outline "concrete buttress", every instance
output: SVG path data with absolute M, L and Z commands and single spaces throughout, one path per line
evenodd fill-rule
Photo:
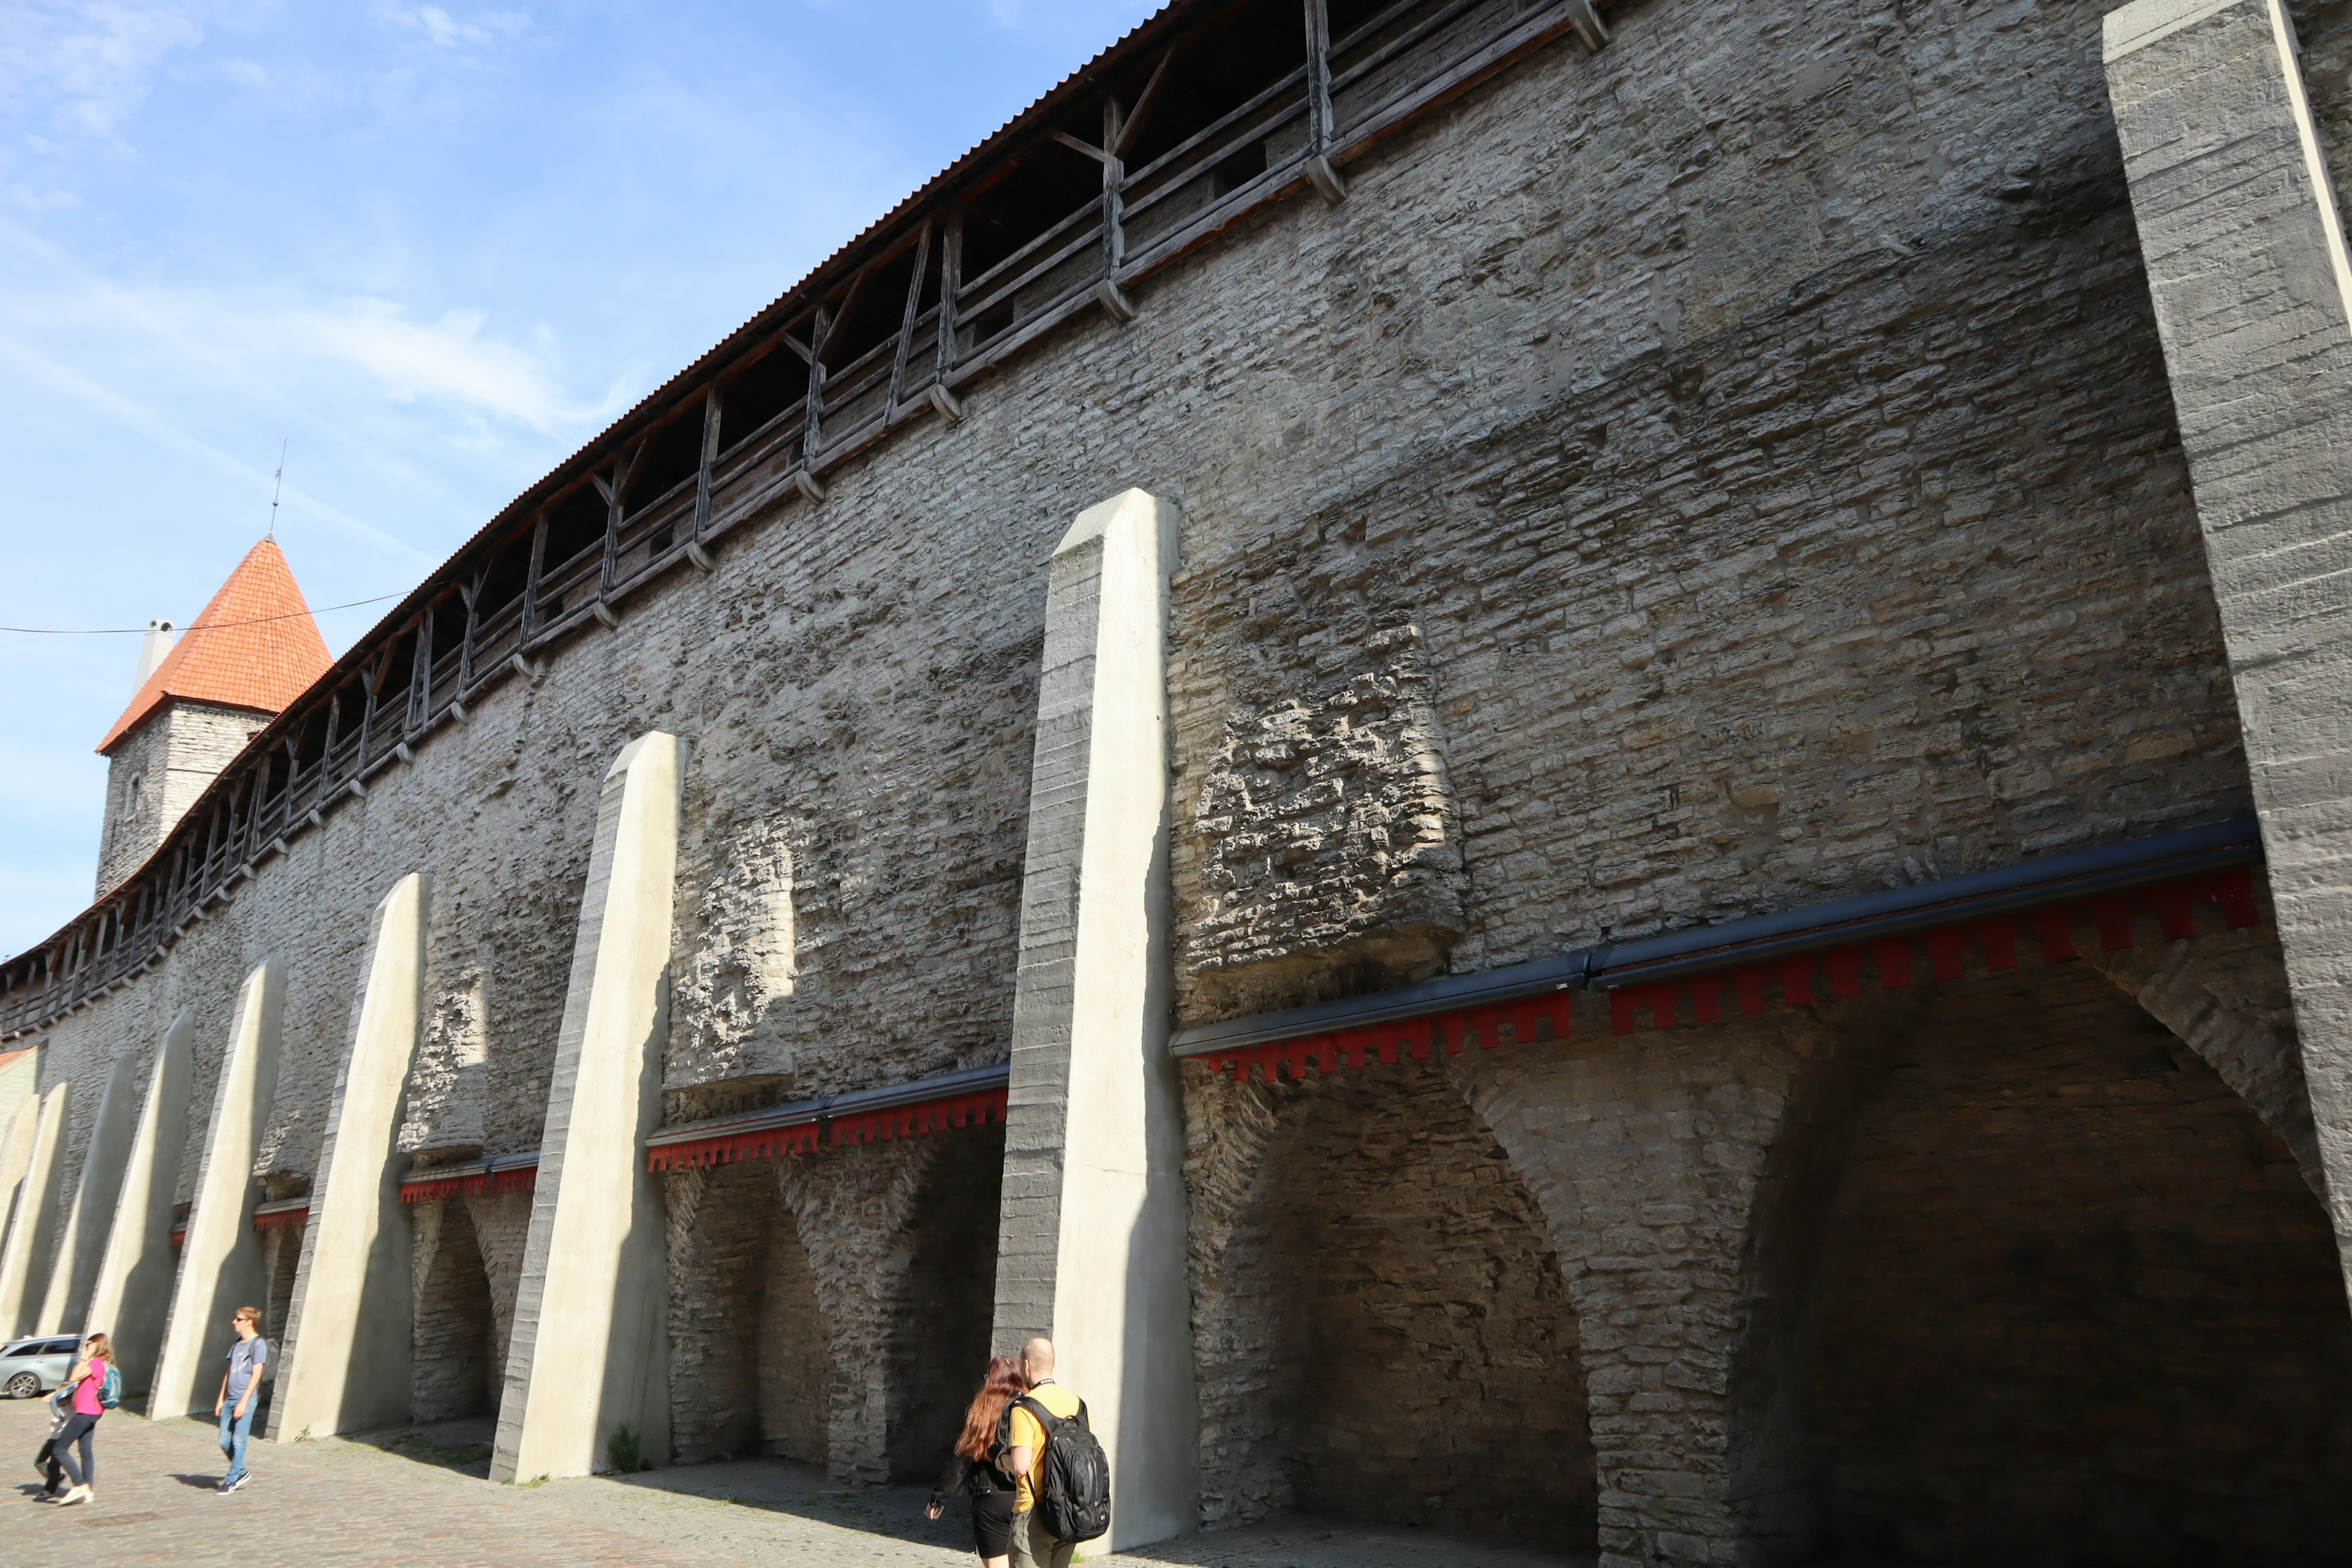
M 659 1084 L 667 1030 L 671 931 L 685 748 L 677 738 L 656 731 L 624 747 L 604 778 L 547 1107 L 538 1174 L 505 1373 L 491 1478 L 500 1480 L 580 1476 L 605 1467 L 614 1434 L 626 1427 L 646 1463 L 665 1463 L 668 1443 L 666 1242 L 662 1188 L 645 1165 L 644 1139 L 660 1121 Z
M 265 1304 L 268 1280 L 264 1249 L 251 1221 L 261 1190 L 252 1173 L 260 1137 L 275 1097 L 281 1051 L 285 972 L 284 961 L 273 956 L 249 971 L 240 991 L 196 1178 L 173 1292 L 149 1404 L 151 1418 L 210 1412 L 234 1331 L 230 1319 L 238 1306 Z
M 272 1439 L 323 1436 L 405 1423 L 412 1408 L 412 1237 L 400 1198 L 400 1161 L 394 1149 L 421 1018 L 429 881 L 421 872 L 400 879 L 376 907 L 361 985 L 353 1000 L 352 1033 L 329 1115 L 285 1332 L 284 1355 L 267 1432 Z
M 1166 1046 L 1172 983 L 1169 924 L 1169 776 L 1164 639 L 1179 526 L 1175 506 L 1133 489 L 1079 514 L 1052 556 L 1021 914 L 994 1330 L 999 1352 L 1042 1333 L 1056 1342 L 1060 1381 L 1081 1394 L 1112 1467 L 1112 1549 L 1168 1538 L 1195 1527 L 1197 1482 L 1180 1087 Z
M 2137 0 L 2105 17 L 2106 79 L 2237 700 L 2339 1257 L 2352 1279 L 2352 279 L 2335 192 L 2317 142 L 2290 19 L 2281 0 Z
M 42 1301 L 35 1284 L 50 1252 L 63 1170 L 62 1147 L 70 1085 L 59 1082 L 39 1098 L 5 1243 L 0 1245 L 0 1331 L 11 1337 L 37 1331 L 34 1321 Z M 28 1100 L 23 1113 L 34 1112 L 35 1102 Z
M 160 1349 L 175 1271 L 170 1239 L 191 1085 L 194 1028 L 193 1012 L 184 1009 L 163 1033 L 148 1071 L 121 1185 L 86 1312 L 84 1331 L 105 1331 L 110 1334 L 128 1396 L 148 1393 Z
M 118 1053 L 108 1072 L 34 1331 L 55 1333 L 73 1332 L 82 1326 L 111 1223 L 129 1156 L 137 1086 L 137 1052 L 128 1048 Z

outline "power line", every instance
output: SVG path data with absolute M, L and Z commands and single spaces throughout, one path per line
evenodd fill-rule
M 402 595 L 394 593 L 336 605 L 239 621 L 200 624 L 183 629 L 182 636 L 191 636 L 202 633 L 326 613 L 383 602 Z M 112 628 L 42 628 L 0 626 L 0 633 L 65 636 L 82 635 L 143 635 L 149 627 Z

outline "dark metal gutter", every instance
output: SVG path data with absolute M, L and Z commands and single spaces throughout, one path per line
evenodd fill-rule
M 1171 1042 L 1173 1055 L 1182 1058 L 1455 1011 L 1583 986 L 1611 990 L 1878 940 L 2256 863 L 2263 858 L 2257 820 L 2251 815 L 2195 828 L 1721 924 L 1570 952 L 1562 955 L 1474 973 L 1448 976 L 1386 992 L 1178 1030 Z
M 651 1135 L 646 1142 L 652 1148 L 818 1122 L 837 1117 L 887 1110 L 960 1094 L 1006 1087 L 1009 1083 L 1009 1064 L 995 1064 L 956 1071 L 907 1083 L 858 1090 L 666 1128 Z
M 541 1151 L 531 1151 L 485 1157 L 449 1164 L 410 1169 L 401 1179 L 405 1184 L 455 1180 L 478 1176 L 492 1176 L 522 1168 L 534 1167 L 541 1163 Z

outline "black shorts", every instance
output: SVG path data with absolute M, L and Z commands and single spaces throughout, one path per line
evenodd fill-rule
M 1008 1489 L 971 1496 L 971 1504 L 976 1546 L 980 1555 L 985 1559 L 1009 1555 L 1015 1495 Z

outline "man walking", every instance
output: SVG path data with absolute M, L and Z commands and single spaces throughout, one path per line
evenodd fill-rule
M 251 1479 L 245 1464 L 253 1414 L 268 1358 L 268 1346 L 258 1331 L 262 1310 L 251 1305 L 238 1308 L 232 1322 L 237 1338 L 230 1348 L 221 1390 L 215 1403 L 215 1415 L 219 1421 L 219 1445 L 231 1466 L 215 1489 L 224 1495 L 240 1489 Z
M 1017 1480 L 1011 1539 L 1011 1568 L 1069 1568 L 1077 1542 L 1060 1540 L 1046 1529 L 1035 1511 L 1049 1438 L 1044 1425 L 1018 1401 L 1010 1407 L 1010 1449 L 1004 1467 Z M 1077 1394 L 1055 1382 L 1055 1352 L 1051 1341 L 1042 1337 L 1030 1340 L 1022 1351 L 1023 1371 L 1031 1386 L 1027 1396 L 1062 1421 L 1078 1417 L 1084 1405 Z

